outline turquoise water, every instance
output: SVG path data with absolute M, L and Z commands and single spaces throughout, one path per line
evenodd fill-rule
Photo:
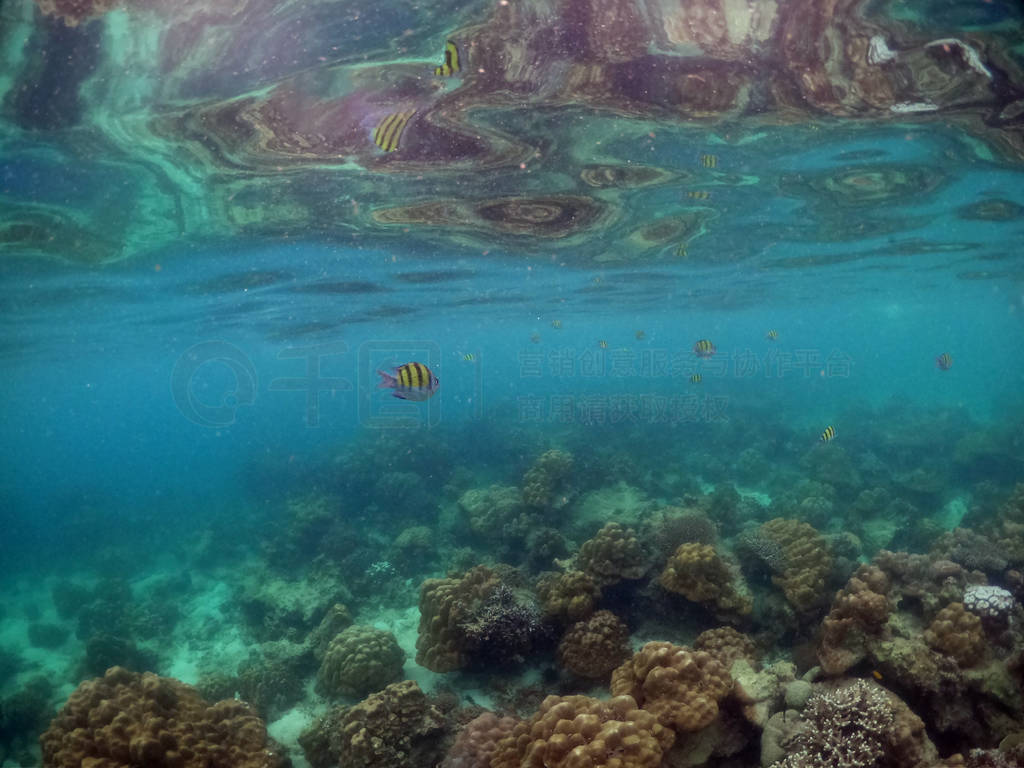
M 1024 158 L 1019 4 L 853 3 L 827 10 L 811 3 L 473 3 L 468 6 L 244 1 L 228 15 L 201 7 L 16 1 L 0 4 L 0 404 L 0 767 L 78 765 L 107 755 L 96 722 L 160 710 L 162 761 L 174 727 L 194 728 L 225 698 L 259 721 L 252 732 L 231 719 L 208 739 L 222 745 L 256 731 L 252 765 L 485 768 L 563 764 L 553 747 L 537 762 L 477 735 L 484 710 L 544 729 L 552 695 L 619 727 L 603 701 L 628 692 L 644 746 L 633 766 L 840 766 L 827 741 L 866 739 L 874 751 L 842 766 L 1023 765 L 1024 543 Z M 675 644 L 676 661 L 707 651 L 699 686 L 670 690 L 668 710 L 637 680 L 651 641 Z M 362 724 L 378 745 L 362 753 L 337 723 L 363 721 L 362 699 L 389 700 L 410 679 L 427 695 L 399 725 Z M 423 402 L 396 399 L 377 376 L 415 360 L 441 381 Z M 173 688 L 179 709 L 146 698 L 137 674 L 149 672 L 195 688 Z M 846 733 L 823 720 L 843 708 L 882 715 Z M 711 696 L 709 722 L 684 725 L 674 705 Z M 374 142 L 374 128 L 407 113 L 395 151 Z M 452 78 L 433 74 L 450 39 L 463 62 Z M 119 704 L 76 711 L 75 688 Z M 925 726 L 903 742 L 891 724 L 912 714 Z M 978 586 L 998 588 L 999 610 L 976 604 Z M 617 755 L 581 736 L 598 767 Z M 116 755 L 113 765 L 158 765 L 158 758 Z M 583 602 L 569 611 L 551 596 L 563 587 Z M 416 748 L 402 753 L 396 733 L 416 732 Z M 716 647 L 738 632 L 750 650 Z M 804 721 L 823 741 L 792 733 Z

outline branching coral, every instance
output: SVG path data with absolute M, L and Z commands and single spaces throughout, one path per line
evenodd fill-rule
M 393 634 L 367 626 L 355 625 L 344 630 L 331 641 L 324 655 L 317 677 L 317 691 L 323 695 L 361 696 L 380 690 L 401 677 L 405 656 Z
M 794 519 L 777 518 L 762 524 L 760 531 L 765 537 L 777 543 L 782 548 L 783 566 L 781 573 L 773 576 L 773 582 L 782 589 L 788 602 L 800 613 L 812 610 L 827 600 L 825 582 L 832 565 L 832 559 L 825 539 L 809 524 Z
M 559 643 L 558 656 L 562 665 L 579 676 L 589 678 L 602 678 L 609 674 L 630 655 L 628 627 L 610 611 L 602 610 L 583 621 L 578 622 L 569 628 Z
M 504 584 L 497 584 L 476 607 L 456 624 L 460 638 L 458 645 L 461 652 L 474 664 L 502 665 L 522 662 L 544 630 L 537 606 L 526 596 L 518 594 Z
M 547 573 L 538 578 L 536 589 L 546 615 L 563 620 L 576 621 L 584 619 L 593 612 L 595 604 L 600 597 L 600 591 L 592 578 L 582 571 L 573 570 L 562 573 Z
M 643 709 L 655 715 L 660 723 L 681 732 L 699 731 L 709 725 L 718 714 L 718 704 L 732 689 L 732 680 L 727 670 L 711 654 L 701 651 L 694 651 L 666 642 L 650 642 L 612 673 L 611 691 L 614 696 L 631 695 Z
M 667 590 L 682 595 L 692 601 L 706 604 L 717 613 L 723 615 L 745 615 L 751 612 L 752 602 L 745 589 L 738 588 L 737 583 L 741 581 L 738 572 L 734 573 L 710 544 L 688 543 L 680 546 L 669 560 L 658 581 Z
M 81 683 L 60 712 L 40 738 L 44 765 L 48 768 L 79 768 L 86 766 L 109 768 L 128 768 L 132 766 L 178 766 L 182 768 L 282 768 L 290 763 L 277 752 L 267 736 L 264 724 L 244 702 L 228 700 L 211 705 L 201 699 L 193 688 L 178 681 L 149 673 L 139 674 L 114 666 L 103 677 Z
M 577 566 L 590 576 L 599 587 L 615 584 L 624 579 L 639 579 L 646 573 L 648 566 L 646 555 L 633 530 L 614 522 L 609 522 L 592 538 L 583 543 L 577 556 Z
M 499 742 L 492 757 L 490 768 L 520 768 L 524 765 L 551 768 L 658 768 L 665 753 L 675 740 L 671 729 L 663 727 L 653 715 L 638 708 L 635 700 L 628 696 L 617 696 L 607 701 L 577 695 L 564 697 L 548 696 L 533 717 L 515 726 L 511 734 Z
M 885 736 L 895 720 L 893 708 L 884 691 L 863 681 L 858 681 L 846 687 L 811 695 L 803 714 L 807 727 L 796 734 L 791 743 L 789 754 L 780 762 L 775 764 L 775 768 L 874 768 L 884 753 Z

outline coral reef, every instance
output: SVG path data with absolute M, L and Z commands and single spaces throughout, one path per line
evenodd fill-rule
M 447 672 L 464 666 L 470 661 L 462 646 L 460 626 L 471 614 L 483 599 L 490 595 L 500 582 L 496 574 L 485 566 L 476 566 L 459 578 L 429 579 L 423 582 L 420 593 L 420 620 L 418 632 L 416 662 L 435 672 Z
M 461 729 L 441 764 L 441 768 L 489 768 L 491 759 L 498 743 L 510 733 L 518 721 L 514 718 L 506 716 L 500 718 L 492 712 L 485 712 L 472 720 Z
M 323 695 L 362 696 L 379 690 L 401 678 L 405 655 L 392 633 L 366 626 L 354 625 L 344 630 L 331 641 L 323 657 L 317 676 L 317 691 Z
M 825 585 L 832 566 L 832 560 L 826 540 L 809 524 L 794 519 L 776 518 L 763 524 L 760 530 L 762 535 L 778 544 L 782 548 L 783 564 L 781 573 L 772 577 L 773 582 L 782 589 L 788 602 L 799 612 L 806 612 L 816 608 L 828 600 Z
M 614 522 L 609 522 L 602 527 L 595 536 L 582 544 L 576 558 L 577 567 L 590 576 L 599 588 L 615 584 L 624 579 L 641 579 L 648 570 L 647 558 L 634 531 Z
M 231 680 L 233 686 L 219 694 L 216 698 L 229 698 L 235 694 L 255 708 L 262 718 L 270 722 L 299 702 L 305 694 L 305 682 L 316 668 L 313 653 L 307 645 L 291 643 L 287 641 L 278 641 L 263 644 L 251 650 L 248 658 L 239 664 L 236 678 Z M 215 680 L 207 678 L 207 685 L 215 684 Z
M 666 590 L 683 595 L 689 600 L 705 604 L 718 615 L 724 616 L 749 614 L 752 608 L 752 600 L 738 584 L 741 580 L 738 571 L 731 570 L 711 545 L 695 543 L 681 544 L 666 565 L 658 581 Z
M 41 737 L 43 764 L 46 768 L 80 768 L 86 764 L 111 768 L 144 765 L 175 765 L 184 768 L 283 768 L 291 763 L 281 756 L 267 734 L 263 723 L 245 703 L 227 700 L 211 705 L 200 698 L 193 688 L 177 681 L 147 673 L 139 674 L 114 666 L 102 677 L 81 683 Z
M 838 592 L 829 613 L 823 622 L 817 656 L 826 674 L 837 675 L 843 673 L 863 658 L 867 652 L 867 637 L 879 636 L 890 614 L 890 605 L 887 595 L 889 588 L 889 577 L 875 565 L 861 565 L 844 588 Z
M 600 590 L 591 577 L 582 571 L 571 570 L 561 573 L 547 573 L 540 576 L 537 581 L 536 590 L 546 615 L 565 621 L 578 621 L 584 619 L 593 612 L 595 604 L 600 598 Z
M 717 659 L 726 670 L 730 670 L 735 661 L 742 658 L 748 660 L 752 665 L 756 665 L 758 656 L 754 643 L 749 636 L 731 627 L 726 626 L 703 631 L 694 642 L 694 650 L 707 652 Z
M 788 753 L 774 768 L 932 768 L 938 764 L 937 752 L 925 733 L 923 722 L 897 697 L 872 681 L 854 680 L 819 689 L 811 695 L 800 716 L 786 725 L 790 736 L 782 738 Z
M 315 768 L 418 768 L 425 765 L 436 765 L 441 757 L 447 722 L 442 713 L 412 680 L 406 680 L 390 685 L 353 706 L 334 709 L 299 737 L 308 761 Z
M 538 608 L 530 598 L 513 590 L 504 584 L 497 584 L 473 610 L 464 615 L 458 624 L 459 636 L 459 649 L 475 665 L 502 665 L 522 663 L 535 644 L 544 636 L 545 631 Z
M 522 501 L 529 507 L 547 512 L 563 509 L 574 496 L 569 483 L 573 467 L 573 456 L 565 451 L 551 449 L 540 455 L 524 475 L 522 483 Z
M 1008 623 L 1011 614 L 1016 604 L 1014 596 L 1007 590 L 1000 587 L 988 585 L 970 585 L 964 592 L 963 604 L 964 608 L 984 620 L 1004 625 Z
M 647 643 L 632 658 L 612 673 L 611 690 L 613 696 L 632 696 L 641 708 L 657 716 L 659 722 L 680 732 L 698 731 L 708 726 L 718 714 L 718 704 L 732 689 L 732 680 L 727 670 L 711 654 L 701 651 L 694 651 L 666 642 L 657 641 Z
M 563 636 L 558 647 L 558 658 L 563 666 L 580 677 L 597 679 L 607 676 L 630 655 L 628 627 L 610 611 L 602 610 L 595 613 L 587 619 L 572 625 Z
M 924 634 L 925 641 L 931 648 L 954 658 L 960 666 L 965 667 L 980 663 L 983 659 L 987 643 L 980 618 L 966 610 L 962 603 L 954 602 L 940 610 Z
M 465 516 L 470 530 L 479 536 L 490 541 L 499 542 L 507 538 L 522 539 L 538 521 L 536 515 L 527 513 L 524 503 L 524 493 L 512 486 L 493 485 L 486 489 L 471 489 L 464 492 L 458 499 L 459 508 Z
M 493 753 L 489 768 L 519 768 L 526 765 L 553 768 L 658 768 L 663 755 L 674 742 L 674 732 L 660 724 L 654 716 L 640 709 L 631 697 L 616 695 L 607 702 L 585 696 L 547 696 L 534 716 L 516 725 L 508 736 L 499 741 Z
M 307 642 L 311 649 L 316 660 L 321 661 L 331 641 L 345 629 L 354 623 L 350 612 L 346 606 L 340 603 L 335 603 L 326 613 L 318 626 L 311 631 L 307 637 Z

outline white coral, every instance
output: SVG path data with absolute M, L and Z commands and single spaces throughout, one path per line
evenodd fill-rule
M 1013 609 L 1015 602 L 1013 595 L 1008 591 L 1000 587 L 988 585 L 974 585 L 967 588 L 964 593 L 963 604 L 966 609 L 972 613 L 983 618 L 996 619 L 1006 618 Z

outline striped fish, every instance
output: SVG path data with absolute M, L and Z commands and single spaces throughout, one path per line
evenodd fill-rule
M 695 373 L 690 376 L 689 380 L 691 384 L 696 384 L 702 382 L 702 374 L 698 373 Z
M 700 157 L 702 167 L 707 168 L 716 168 L 718 163 L 718 159 L 716 155 L 712 154 L 702 154 Z
M 836 435 L 836 429 L 830 425 L 825 428 L 820 437 L 820 441 L 826 443 L 831 441 Z
M 710 192 L 706 190 L 689 190 L 687 193 L 687 197 L 697 200 L 705 200 L 710 198 Z
M 766 334 L 766 338 L 770 340 L 776 340 L 778 337 L 778 332 L 774 329 L 770 329 Z
M 399 149 L 401 137 L 409 121 L 415 113 L 415 110 L 408 110 L 387 115 L 379 122 L 374 131 L 373 138 L 375 144 L 385 152 L 391 152 Z
M 447 77 L 459 72 L 461 68 L 459 52 L 457 47 L 453 41 L 450 40 L 446 41 L 444 55 L 444 63 L 434 69 L 435 76 L 443 76 Z
M 710 340 L 705 339 L 701 339 L 694 344 L 693 351 L 696 356 L 703 358 L 709 358 L 716 352 L 716 348 Z
M 435 394 L 439 386 L 439 380 L 426 365 L 418 362 L 411 362 L 397 367 L 391 374 L 380 370 L 376 371 L 381 377 L 378 388 L 390 388 L 394 390 L 393 396 L 397 398 L 415 401 L 424 401 Z
M 952 367 L 953 361 L 952 356 L 948 353 L 943 353 L 936 358 L 936 365 L 939 369 L 944 371 L 948 370 Z
M 602 349 L 607 349 L 608 347 L 608 343 L 607 341 L 602 339 L 598 341 L 598 346 Z

